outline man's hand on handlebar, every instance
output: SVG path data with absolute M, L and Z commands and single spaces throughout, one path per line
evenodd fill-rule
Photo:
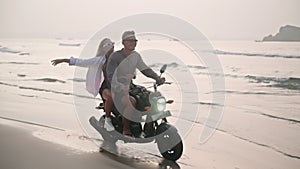
M 157 85 L 161 85 L 164 84 L 165 80 L 165 78 L 163 77 L 158 80 L 156 82 Z

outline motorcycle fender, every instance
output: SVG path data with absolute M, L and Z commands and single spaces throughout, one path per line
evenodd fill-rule
M 176 126 L 175 128 L 173 125 L 167 123 L 163 123 L 159 125 L 156 130 L 156 135 L 162 134 L 164 132 L 168 130 L 168 132 L 174 133 L 178 133 L 177 132 Z

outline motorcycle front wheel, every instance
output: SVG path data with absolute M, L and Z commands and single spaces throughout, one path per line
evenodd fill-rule
M 183 152 L 183 144 L 180 136 L 177 132 L 175 133 L 167 133 L 169 132 L 161 134 L 159 139 L 157 140 L 157 144 L 159 151 L 164 158 L 171 161 L 175 161 L 179 159 L 181 156 Z M 170 143 L 174 142 L 174 140 L 178 140 L 176 144 L 172 147 L 169 148 Z

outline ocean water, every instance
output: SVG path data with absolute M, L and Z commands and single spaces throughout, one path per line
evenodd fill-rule
M 170 120 L 178 129 L 184 140 L 184 155 L 177 161 L 181 168 L 299 168 L 300 164 L 299 124 L 300 116 L 300 42 L 263 42 L 241 41 L 211 41 L 213 50 L 207 52 L 218 57 L 221 65 L 222 73 L 213 73 L 208 71 L 208 66 L 202 60 L 195 56 L 193 50 L 199 49 L 186 49 L 178 41 L 160 40 L 139 40 L 137 50 L 141 52 L 146 63 L 156 71 L 164 64 L 168 65 L 165 77 L 173 84 L 163 86 L 159 88 L 166 97 L 175 100 L 174 104 L 168 106 L 174 116 Z M 98 117 L 102 114 L 93 109 L 100 101 L 99 96 L 95 99 L 84 90 L 86 69 L 80 69 L 63 64 L 55 67 L 51 65 L 50 60 L 57 58 L 67 58 L 71 56 L 88 58 L 94 55 L 92 50 L 91 56 L 83 56 L 82 53 L 88 41 L 77 39 L 0 39 L 0 65 L 1 69 L 0 78 L 1 93 L 0 100 L 0 118 L 46 126 L 76 132 L 82 131 L 82 126 L 89 136 L 101 140 L 100 135 L 91 128 L 85 126 L 89 123 L 84 120 L 93 115 Z M 141 159 L 146 158 L 151 161 L 156 161 L 159 154 L 154 144 L 141 145 L 120 143 L 120 149 L 123 153 L 128 152 L 127 156 Z M 205 143 L 200 144 L 199 140 L 201 131 L 212 109 L 217 109 L 221 107 L 224 110 L 214 133 Z M 225 90 L 215 90 L 211 80 L 214 76 L 224 78 Z M 93 103 L 90 109 L 83 113 L 78 110 L 77 99 Z M 147 87 L 153 83 L 139 73 L 136 82 Z M 223 103 L 215 103 L 213 99 L 214 93 L 220 93 L 226 95 Z M 48 139 L 52 132 L 42 131 L 39 136 L 47 135 Z M 195 83 L 194 87 L 188 89 L 189 83 Z M 122 48 L 118 42 L 115 49 Z M 177 78 L 186 74 L 190 74 L 184 78 Z M 97 46 L 90 47 L 95 51 Z M 78 87 L 83 89 L 78 91 Z

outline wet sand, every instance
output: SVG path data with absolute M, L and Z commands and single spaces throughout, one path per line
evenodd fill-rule
M 121 169 L 139 168 L 143 169 L 147 168 L 152 169 L 158 168 L 162 167 L 158 164 L 149 164 L 144 162 L 140 162 L 135 160 L 116 156 L 105 152 L 101 153 L 96 152 L 94 153 L 79 153 L 73 150 L 66 147 L 41 140 L 32 136 L 31 131 L 24 129 L 19 128 L 0 124 L 0 133 L 1 137 L 0 142 L 0 148 L 1 152 L 0 157 L 0 168 L 7 169 L 31 169 L 36 168 L 43 169 L 64 168 L 81 169 L 85 168 L 92 169 L 97 169 L 101 168 L 110 169 Z

